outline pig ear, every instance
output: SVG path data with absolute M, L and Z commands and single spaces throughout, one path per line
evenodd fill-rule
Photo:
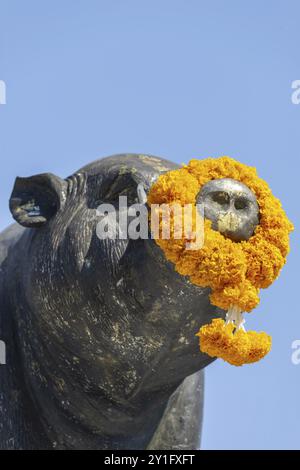
M 67 183 L 55 175 L 48 173 L 22 178 L 17 176 L 9 203 L 10 210 L 15 220 L 22 226 L 32 228 L 37 228 L 46 224 L 57 212 L 60 208 L 62 204 L 64 196 L 64 189 L 66 189 Z

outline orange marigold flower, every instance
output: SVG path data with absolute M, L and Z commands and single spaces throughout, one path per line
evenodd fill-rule
M 216 159 L 192 160 L 182 168 L 168 172 L 160 176 L 150 189 L 148 197 L 148 204 L 178 203 L 183 205 L 191 203 L 195 205 L 197 196 L 202 186 L 212 179 L 225 178 L 232 178 L 240 181 L 248 186 L 256 195 L 260 211 L 260 222 L 253 235 L 249 240 L 238 243 L 226 238 L 220 233 L 212 229 L 210 221 L 205 221 L 204 246 L 193 253 L 184 247 L 188 237 L 184 235 L 180 241 L 171 235 L 169 241 L 156 236 L 156 241 L 163 250 L 167 258 L 175 264 L 175 268 L 180 274 L 189 276 L 193 283 L 202 287 L 212 287 L 211 302 L 221 308 L 228 309 L 231 303 L 237 305 L 244 311 L 250 312 L 259 302 L 258 289 L 268 287 L 278 276 L 289 250 L 289 234 L 293 227 L 281 206 L 280 202 L 272 193 L 266 182 L 258 177 L 255 168 L 249 167 L 229 157 L 221 157 Z
M 237 329 L 232 322 L 225 324 L 224 320 L 219 319 L 213 319 L 210 324 L 202 326 L 197 334 L 199 341 L 201 351 L 206 353 L 212 357 L 218 357 L 231 364 L 236 366 L 240 366 L 244 364 L 256 362 L 263 358 L 271 350 L 271 337 L 263 332 L 258 333 L 254 331 L 247 332 L 242 329 Z
M 212 291 L 210 297 L 211 303 L 228 311 L 226 325 L 222 319 L 215 319 L 208 325 L 204 325 L 198 333 L 201 350 L 214 357 L 221 357 L 228 362 L 235 365 L 254 362 L 265 356 L 271 347 L 271 338 L 265 333 L 247 332 L 242 328 L 241 311 L 249 312 L 255 308 L 259 302 L 259 289 L 268 287 L 277 278 L 289 252 L 289 234 L 293 229 L 293 225 L 288 219 L 278 199 L 274 197 L 267 183 L 258 177 L 255 168 L 249 167 L 229 157 L 221 157 L 216 159 L 192 160 L 181 168 L 161 175 L 151 188 L 148 197 L 148 204 L 194 205 L 193 213 L 184 215 L 184 223 L 189 222 L 190 230 L 178 238 L 176 234 L 177 227 L 174 221 L 174 211 L 170 213 L 171 238 L 165 240 L 161 235 L 164 230 L 163 218 L 159 224 L 159 236 L 154 237 L 157 243 L 165 253 L 166 258 L 175 264 L 175 269 L 181 274 L 190 277 L 191 282 L 202 287 L 210 287 Z M 232 178 L 245 184 L 255 193 L 260 211 L 260 222 L 250 240 L 236 243 L 211 228 L 211 221 L 204 220 L 204 241 L 202 249 L 186 250 L 186 242 L 191 242 L 196 225 L 195 219 L 197 215 L 196 198 L 203 185 L 211 179 Z M 160 215 L 168 209 L 159 207 L 155 209 Z

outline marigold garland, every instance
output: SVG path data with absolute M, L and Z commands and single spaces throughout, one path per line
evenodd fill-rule
M 270 337 L 264 333 L 246 332 L 236 326 L 236 320 L 241 317 L 242 312 L 249 312 L 255 308 L 259 302 L 259 289 L 269 287 L 278 276 L 289 251 L 289 234 L 293 229 L 293 225 L 288 219 L 278 199 L 274 197 L 267 183 L 257 176 L 256 169 L 245 165 L 229 157 L 221 157 L 215 159 L 193 160 L 179 169 L 168 172 L 160 176 L 150 189 L 148 196 L 148 204 L 168 204 L 171 208 L 180 205 L 192 204 L 194 208 L 190 215 L 185 215 L 185 220 L 190 217 L 191 232 L 185 234 L 178 240 L 175 236 L 176 229 L 171 209 L 171 237 L 165 240 L 159 236 L 155 238 L 157 243 L 163 250 L 167 259 L 174 263 L 176 271 L 190 278 L 191 282 L 202 287 L 210 287 L 212 291 L 210 297 L 211 303 L 227 311 L 227 325 L 218 320 L 202 327 L 199 332 L 201 350 L 214 357 L 221 357 L 228 362 L 237 365 L 256 361 L 267 353 L 271 346 Z M 195 222 L 196 212 L 196 198 L 203 185 L 211 179 L 230 178 L 243 182 L 255 193 L 260 210 L 260 222 L 250 240 L 237 243 L 213 230 L 209 220 L 204 220 L 204 245 L 198 250 L 186 250 L 186 243 L 191 241 L 197 226 Z M 161 214 L 167 209 L 159 207 L 155 209 Z M 159 230 L 163 230 L 162 219 Z M 232 308 L 235 313 L 232 318 Z
M 203 326 L 197 334 L 200 338 L 201 342 L 201 351 L 206 353 L 213 357 L 220 357 L 231 364 L 237 366 L 258 361 L 268 353 L 271 347 L 271 337 L 263 332 L 258 333 L 254 331 L 245 332 L 242 328 L 237 330 L 233 322 L 225 323 L 223 319 L 217 319 L 213 319 L 211 323 Z

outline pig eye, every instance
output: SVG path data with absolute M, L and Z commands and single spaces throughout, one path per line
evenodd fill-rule
M 219 192 L 214 192 L 211 197 L 212 197 L 212 200 L 218 204 L 223 206 L 227 205 L 230 201 L 230 197 L 229 197 L 228 193 L 227 193 L 223 191 L 217 191 Z
M 234 205 L 235 205 L 235 209 L 240 210 L 242 210 L 248 208 L 248 200 L 246 198 L 242 197 L 236 199 Z

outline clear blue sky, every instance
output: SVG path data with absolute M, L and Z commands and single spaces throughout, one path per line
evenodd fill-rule
M 300 367 L 291 363 L 291 342 L 300 337 L 299 292 L 299 230 L 300 106 L 291 103 L 291 82 L 300 78 L 300 2 L 291 0 L 254 1 L 174 0 L 72 0 L 32 1 L 0 0 L 0 78 L 7 84 L 7 104 L 0 106 L 0 229 L 11 222 L 8 200 L 15 177 L 49 171 L 65 177 L 95 158 L 121 152 L 139 152 L 156 154 L 178 162 L 210 156 L 229 155 L 257 168 L 261 176 L 267 180 L 296 226 L 292 239 L 291 254 L 279 280 L 261 295 L 261 306 L 248 316 L 247 326 L 273 335 L 273 349 L 266 359 L 256 365 L 234 368 L 219 360 L 207 369 L 203 449 L 223 449 L 300 448 Z

